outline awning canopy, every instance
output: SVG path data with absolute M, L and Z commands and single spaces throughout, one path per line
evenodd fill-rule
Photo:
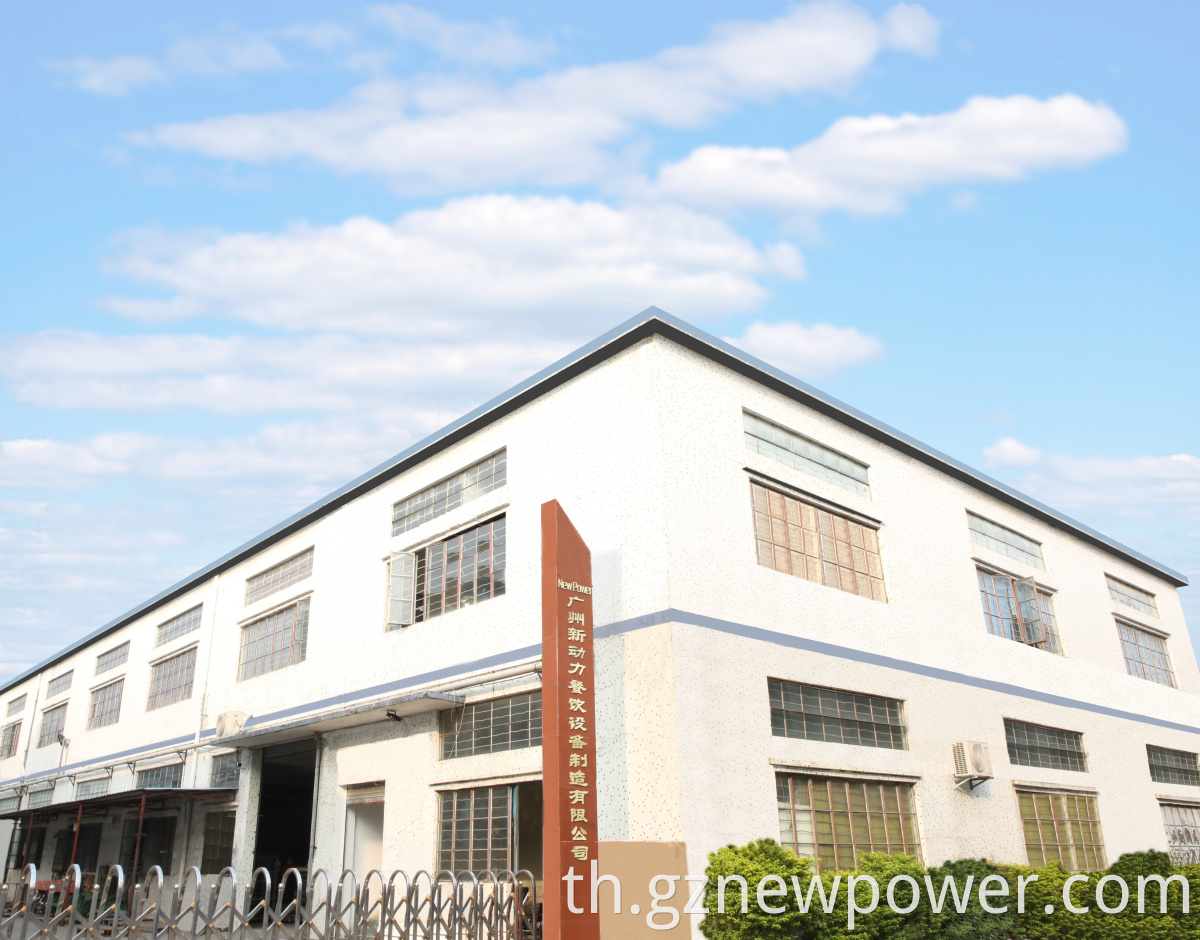
M 37 820 L 64 815 L 78 815 L 80 807 L 86 815 L 97 810 L 140 805 L 143 795 L 146 799 L 147 808 L 161 809 L 164 804 L 176 800 L 210 802 L 228 802 L 236 797 L 237 788 L 139 788 L 91 798 L 51 804 L 39 807 L 22 809 L 0 814 L 0 820 L 28 820 L 31 815 Z

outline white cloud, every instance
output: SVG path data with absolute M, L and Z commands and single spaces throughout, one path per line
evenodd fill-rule
M 885 41 L 888 46 L 898 50 L 911 52 L 923 56 L 931 56 L 937 53 L 941 23 L 920 5 L 900 3 L 886 12 L 883 20 Z
M 884 353 L 883 344 L 877 337 L 866 335 L 853 328 L 820 323 L 809 326 L 787 321 L 772 324 L 756 321 L 749 326 L 740 337 L 724 337 L 727 341 L 795 376 L 808 379 L 819 379 L 835 376 L 845 369 L 880 359 Z
M 985 466 L 989 468 L 1007 468 L 1031 466 L 1041 461 L 1043 454 L 1041 450 L 1023 443 L 1013 437 L 1004 437 L 999 439 L 992 445 L 984 449 Z
M 378 174 L 406 187 L 477 188 L 525 180 L 550 185 L 591 181 L 620 167 L 611 150 L 644 123 L 673 127 L 698 126 L 741 104 L 811 91 L 837 92 L 848 88 L 872 61 L 895 26 L 882 27 L 859 8 L 841 2 L 818 2 L 796 7 L 772 21 L 729 23 L 716 27 L 708 40 L 693 46 L 668 49 L 648 59 L 569 68 L 503 86 L 435 78 L 404 83 L 380 81 L 361 86 L 345 100 L 323 109 L 223 116 L 195 122 L 165 125 L 129 136 L 130 143 L 198 153 L 222 159 L 261 162 L 301 158 L 345 172 Z
M 334 52 L 351 47 L 355 40 L 355 35 L 351 30 L 339 24 L 327 21 L 313 23 L 304 23 L 296 24 L 283 30 L 283 34 L 286 38 L 299 41 L 323 52 Z
M 797 276 L 800 264 L 796 250 L 777 245 L 762 251 L 717 220 L 670 206 L 623 209 L 560 197 L 479 196 L 452 201 L 436 209 L 413 211 L 388 224 L 364 217 L 325 227 L 298 225 L 281 234 L 230 234 L 193 242 L 142 234 L 110 266 L 132 279 L 175 291 L 175 296 L 147 309 L 142 300 L 109 305 L 125 314 L 209 313 L 287 330 L 348 332 L 434 341 L 439 337 L 466 337 L 483 325 L 492 334 L 500 316 L 509 336 L 543 335 L 551 328 L 561 335 L 564 312 L 569 312 L 575 337 L 655 304 L 701 320 L 752 309 L 766 297 L 763 275 Z
M 166 81 L 166 75 L 152 59 L 136 56 L 127 55 L 104 60 L 87 57 L 80 57 L 64 62 L 50 64 L 53 69 L 70 73 L 77 88 L 90 92 L 112 96 L 123 96 L 136 87 Z
M 1037 171 L 1083 166 L 1123 150 L 1127 133 L 1122 119 L 1105 104 L 1090 103 L 1072 94 L 1041 100 L 1022 95 L 1005 98 L 972 97 L 960 110 L 940 115 L 848 117 L 835 122 L 820 138 L 794 149 L 703 146 L 681 161 L 662 168 L 656 188 L 665 196 L 708 207 L 756 207 L 786 213 L 819 213 L 837 208 L 865 214 L 898 211 L 907 197 L 931 186 L 1022 179 Z
M 232 415 L 263 413 L 389 411 L 401 403 L 419 409 L 460 407 L 464 410 L 570 352 L 571 344 L 563 341 L 492 341 L 455 343 L 364 341 L 336 335 L 290 338 L 183 336 L 107 336 L 71 331 L 47 331 L 30 336 L 9 336 L 0 355 L 0 368 L 18 401 L 40 407 L 137 412 L 162 409 L 199 408 Z
M 183 39 L 171 45 L 166 52 L 165 61 L 173 71 L 199 75 L 229 75 L 243 72 L 283 70 L 288 66 L 283 55 L 274 44 L 261 37 L 252 35 L 221 35 L 212 37 Z
M 447 59 L 471 65 L 491 65 L 503 67 L 513 67 L 541 61 L 552 50 L 552 44 L 530 40 L 517 34 L 510 24 L 501 22 L 491 26 L 475 23 L 465 23 L 448 21 L 429 11 L 407 4 L 380 5 L 367 7 L 368 16 L 399 38 L 423 43 Z

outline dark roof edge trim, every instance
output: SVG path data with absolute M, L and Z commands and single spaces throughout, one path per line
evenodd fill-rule
M 215 576 L 370 491 L 644 339 L 657 334 L 761 384 L 1042 521 L 1116 556 L 1179 587 L 1189 585 L 1187 577 L 986 475 L 934 449 L 672 315 L 652 306 L 396 455 L 84 637 L 1 686 L 0 695 L 96 641 L 160 607 Z

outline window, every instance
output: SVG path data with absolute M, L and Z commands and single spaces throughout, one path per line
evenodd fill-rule
M 1018 765 L 1084 772 L 1089 771 L 1081 733 L 1004 719 L 1005 731 L 1010 763 Z
M 812 440 L 766 420 L 744 412 L 745 441 L 749 450 L 867 498 L 871 495 L 868 481 L 867 466 L 829 449 Z
M 304 599 L 297 603 L 275 612 L 242 628 L 238 681 L 249 679 L 305 661 L 306 655 L 310 600 Z
M 42 718 L 37 747 L 41 748 L 57 742 L 65 724 L 65 718 L 67 707 L 65 703 L 42 712 Z
M 206 874 L 216 874 L 232 866 L 232 855 L 236 816 L 236 812 L 210 812 L 205 819 L 201 871 Z
M 1106 575 L 1106 579 L 1111 599 L 1116 603 L 1130 607 L 1143 613 L 1154 617 L 1158 616 L 1155 595 L 1135 587 L 1110 576 Z
M 505 518 L 501 517 L 417 551 L 416 598 L 416 621 L 422 621 L 505 594 Z
M 110 778 L 106 776 L 83 781 L 79 781 L 76 785 L 75 798 L 81 800 L 107 795 L 110 784 Z
M 416 554 L 411 552 L 392 553 L 389 563 L 389 583 L 388 630 L 395 630 L 414 623 L 414 606 Z
M 497 872 L 511 869 L 511 842 L 512 786 L 496 786 L 441 792 L 440 837 L 437 868 L 455 872 L 491 870 Z
M 772 733 L 776 736 L 894 749 L 906 749 L 900 701 L 770 679 L 768 683 L 771 708 Z
M 1165 640 L 1159 635 L 1117 620 L 1117 627 L 1128 674 L 1172 687 L 1176 685 L 1172 667 L 1166 648 Z
M 1040 570 L 1044 570 L 1044 562 L 1040 543 L 1032 540 L 1012 530 L 968 512 L 969 527 L 972 542 L 990 550 L 1028 564 Z
M 126 872 L 130 872 L 130 881 L 137 875 L 157 865 L 167 877 L 172 873 L 173 847 L 177 820 L 175 816 L 145 818 L 140 826 L 138 817 L 125 819 L 121 841 L 118 862 Z M 139 845 L 138 834 L 139 827 L 143 832 Z M 137 858 L 137 871 L 134 873 L 135 857 Z
M 751 486 L 756 525 L 759 565 L 886 603 L 886 598 L 876 530 L 753 482 Z
M 506 484 L 506 449 L 394 505 L 392 532 L 393 537 L 401 534 Z
M 1097 871 L 1107 867 L 1095 796 L 1071 793 L 1017 792 L 1029 863 L 1033 868 L 1057 862 L 1069 871 Z
M 136 785 L 137 789 L 162 788 L 180 788 L 182 779 L 183 764 L 175 763 L 137 771 Z
M 1050 593 L 1037 588 L 1033 578 L 1017 579 L 976 568 L 986 625 L 989 633 L 1057 654 L 1062 655 L 1061 641 L 1058 637 Z
M 191 698 L 197 651 L 195 646 L 185 651 L 155 664 L 151 667 L 150 690 L 147 706 L 148 711 Z
M 1169 852 L 1172 863 L 1177 866 L 1194 865 L 1200 864 L 1200 807 L 1193 805 L 1164 804 L 1160 805 L 1169 846 Z
M 311 576 L 313 567 L 314 549 L 309 549 L 282 562 L 246 580 L 246 594 L 245 603 L 248 604 L 282 590 Z
M 38 808 L 46 806 L 52 802 L 54 790 L 52 787 L 31 792 L 28 799 L 27 808 Z
M 98 656 L 94 674 L 98 675 L 116 668 L 127 662 L 130 643 L 126 642 Z
M 199 629 L 203 605 L 199 605 L 157 626 L 155 647 L 159 646 Z M 263 594 L 271 592 L 267 591 Z
M 22 722 L 18 721 L 5 725 L 0 732 L 0 759 L 8 758 L 15 755 L 18 748 Z
M 814 857 L 823 870 L 839 870 L 855 868 L 858 854 L 866 852 L 920 856 L 911 784 L 852 780 L 779 773 L 776 777 L 781 843 L 803 856 Z
M 1150 773 L 1153 781 L 1161 783 L 1177 784 L 1200 787 L 1200 766 L 1197 754 L 1164 748 L 1153 745 L 1147 745 L 1147 751 Z
M 14 811 L 20 808 L 20 795 L 12 795 L 0 798 L 0 813 L 6 813 Z
M 7 717 L 10 717 L 23 711 L 26 703 L 27 698 L 27 694 L 23 694 L 9 701 L 7 708 Z
M 118 680 L 93 691 L 91 699 L 88 722 L 88 729 L 100 728 L 118 722 L 123 690 L 124 678 Z
M 210 786 L 214 788 L 237 788 L 239 784 L 240 773 L 236 752 L 214 756 L 212 760 L 211 769 Z
M 462 708 L 443 711 L 440 717 L 442 737 L 442 757 L 447 759 L 537 746 L 541 746 L 541 691 L 466 705 Z
M 54 678 L 49 681 L 47 689 L 47 696 L 53 696 L 65 692 L 71 688 L 73 676 L 73 669 Z

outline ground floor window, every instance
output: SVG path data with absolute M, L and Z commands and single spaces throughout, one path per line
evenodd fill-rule
M 210 812 L 205 819 L 201 869 L 202 873 L 218 874 L 226 868 L 231 866 L 234 834 L 236 819 L 236 812 Z
M 127 879 L 136 878 L 157 864 L 166 876 L 172 873 L 173 850 L 176 827 L 176 817 L 146 817 L 141 824 L 141 844 L 138 850 L 139 819 L 135 818 L 125 819 L 120 854 L 120 863 L 126 874 Z M 134 871 L 135 853 L 137 858 L 137 872 Z
M 829 870 L 854 868 L 858 853 L 875 852 L 921 856 L 910 784 L 821 777 L 779 773 L 776 778 L 781 842 L 802 856 L 813 857 L 821 868 Z
M 77 841 L 74 825 L 58 834 L 52 866 L 52 877 L 62 877 L 71 863 L 73 851 L 75 862 L 83 873 L 91 873 L 97 871 L 100 840 L 102 832 L 102 823 L 82 824 Z
M 1029 865 L 1037 867 L 1056 861 L 1069 871 L 1096 871 L 1107 867 L 1096 797 L 1087 794 L 1017 791 L 1027 850 Z
M 440 792 L 440 837 L 437 868 L 457 873 L 466 870 L 476 872 L 527 869 L 539 882 L 542 875 L 542 785 L 540 781 Z
M 1161 808 L 1169 846 L 1169 851 L 1173 864 L 1179 866 L 1200 864 L 1200 806 L 1186 805 L 1162 804 Z

